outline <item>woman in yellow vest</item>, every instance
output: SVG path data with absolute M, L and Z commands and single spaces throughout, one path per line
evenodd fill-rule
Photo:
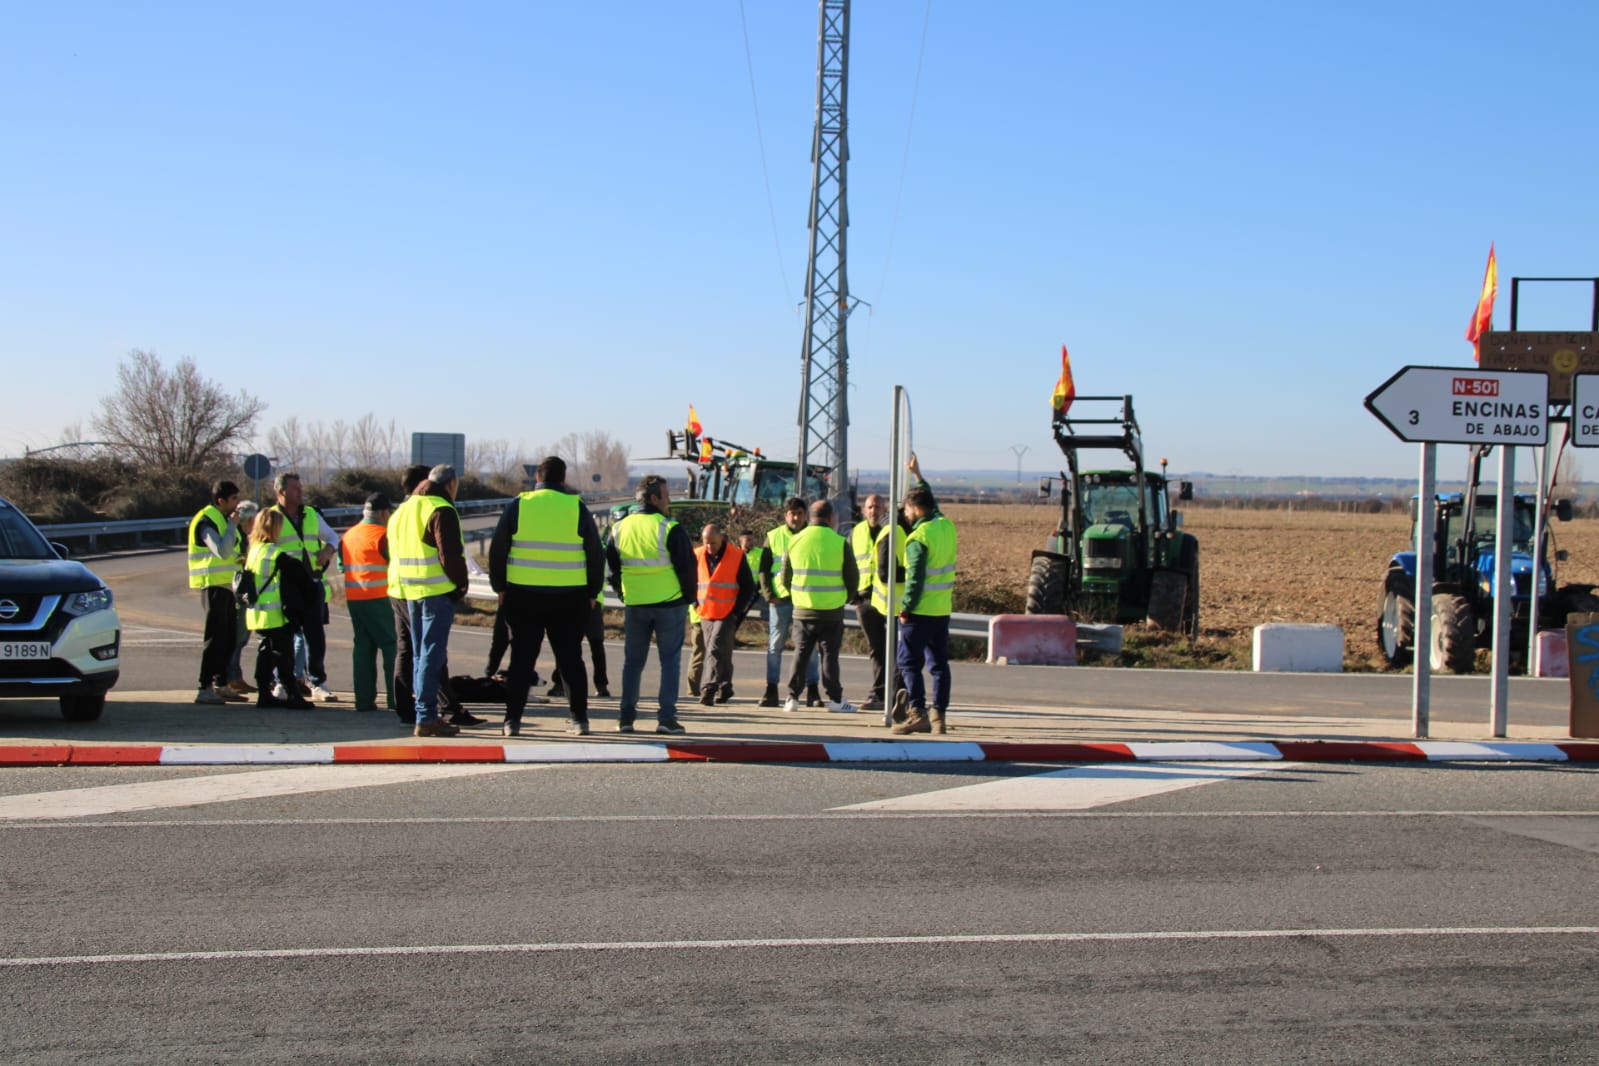
M 256 600 L 245 608 L 246 627 L 259 639 L 255 669 L 258 706 L 309 709 L 314 705 L 300 697 L 293 685 L 293 656 L 292 635 L 284 604 L 285 571 L 295 563 L 280 551 L 277 542 L 284 518 L 280 512 L 270 509 L 257 516 L 250 538 L 245 568 L 253 577 Z M 288 697 L 281 699 L 273 695 L 274 679 L 284 684 Z

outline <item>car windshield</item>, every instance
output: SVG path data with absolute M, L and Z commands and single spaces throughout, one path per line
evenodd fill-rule
M 53 559 L 58 557 L 45 539 L 25 516 L 11 506 L 0 504 L 0 560 L 25 559 Z

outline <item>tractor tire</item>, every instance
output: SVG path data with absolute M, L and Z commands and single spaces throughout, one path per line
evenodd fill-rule
M 1476 620 L 1469 600 L 1458 594 L 1438 593 L 1433 596 L 1432 615 L 1432 626 L 1429 661 L 1433 671 L 1466 674 L 1473 672 L 1476 652 Z
M 1185 536 L 1181 552 L 1181 568 L 1187 578 L 1187 582 L 1183 628 L 1187 636 L 1192 640 L 1197 640 L 1200 634 L 1199 543 L 1193 536 Z
M 1189 584 L 1187 575 L 1175 570 L 1158 570 L 1151 577 L 1150 595 L 1146 614 L 1149 621 L 1155 628 L 1173 632 L 1182 630 L 1187 616 L 1186 601 Z
M 1033 557 L 1027 588 L 1025 613 L 1057 615 L 1066 613 L 1065 606 L 1068 564 L 1066 560 L 1043 555 Z
M 1385 664 L 1389 669 L 1402 669 L 1413 661 L 1415 638 L 1415 610 L 1414 597 L 1402 572 L 1389 574 L 1377 625 L 1377 644 Z

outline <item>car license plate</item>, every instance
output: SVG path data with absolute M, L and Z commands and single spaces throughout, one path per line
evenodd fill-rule
M 37 660 L 47 660 L 51 658 L 52 646 L 49 642 L 0 642 L 0 661 Z

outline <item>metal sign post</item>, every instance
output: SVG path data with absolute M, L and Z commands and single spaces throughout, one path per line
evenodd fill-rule
M 1421 448 L 1415 540 L 1416 562 L 1416 589 L 1414 598 L 1413 709 L 1413 737 L 1420 739 L 1428 738 L 1430 723 L 1430 692 L 1432 625 L 1433 546 L 1435 537 L 1436 515 L 1431 503 L 1436 493 L 1436 444 L 1423 442 Z
M 905 489 L 903 442 L 902 412 L 907 404 L 904 387 L 896 385 L 893 391 L 889 464 L 889 520 L 891 527 L 888 532 L 887 598 L 885 616 L 884 672 L 897 671 L 897 631 L 898 617 L 896 609 L 897 597 L 893 525 L 899 522 L 899 511 Z M 895 693 L 897 688 L 890 674 L 885 685 L 884 728 L 892 725 Z
M 1513 602 L 1511 559 L 1514 536 L 1514 447 L 1501 447 L 1499 454 L 1499 482 L 1497 503 L 1496 544 L 1494 567 L 1494 604 L 1495 612 L 1492 654 L 1492 691 L 1490 713 L 1490 736 L 1501 738 L 1506 737 L 1511 623 Z M 1532 629 L 1536 629 L 1536 581 L 1534 582 Z

